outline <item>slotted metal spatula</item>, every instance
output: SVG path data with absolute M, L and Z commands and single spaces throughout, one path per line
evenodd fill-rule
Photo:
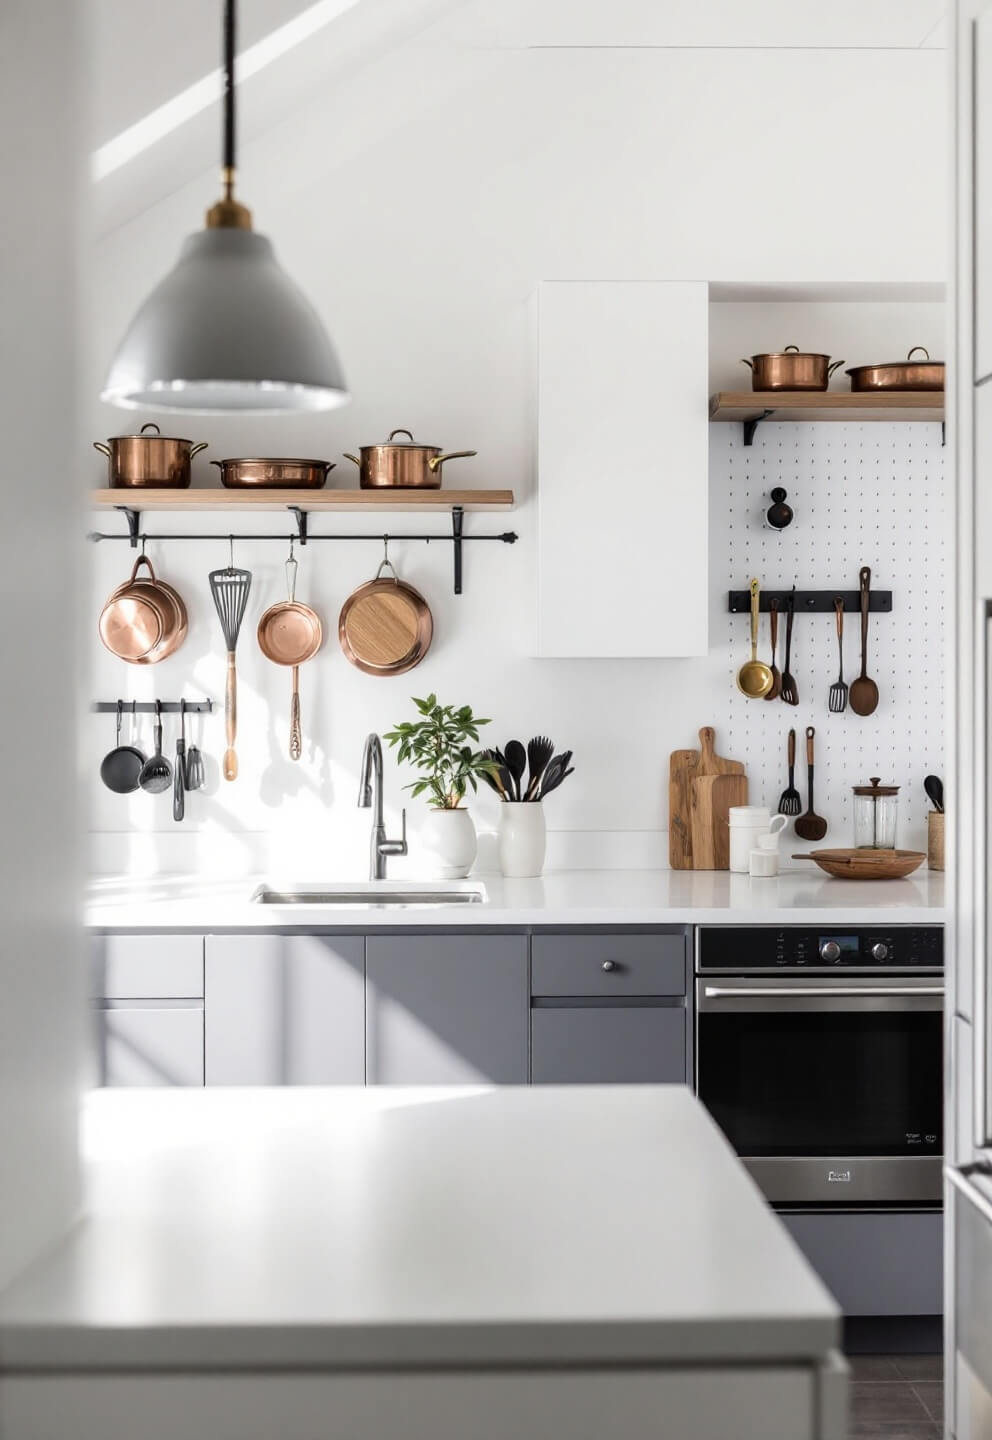
M 238 762 L 235 747 L 237 724 L 237 686 L 235 652 L 252 582 L 251 572 L 233 567 L 233 562 L 224 569 L 209 573 L 209 584 L 222 629 L 227 653 L 227 674 L 225 698 L 226 748 L 223 761 L 224 779 L 231 781 L 238 777 Z
M 828 706 L 830 712 L 841 713 L 846 709 L 848 701 L 848 687 L 843 678 L 843 630 L 844 602 L 842 597 L 836 597 L 834 602 L 839 653 L 839 673 L 837 681 L 832 684 L 829 691 Z

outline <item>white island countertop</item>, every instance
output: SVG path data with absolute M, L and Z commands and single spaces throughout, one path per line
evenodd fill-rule
M 62 1246 L 15 1282 L 0 1301 L 0 1370 L 297 1369 L 512 1364 L 752 1362 L 817 1363 L 840 1339 L 839 1311 L 699 1103 L 682 1087 L 524 1087 L 491 1089 L 97 1091 L 85 1102 L 84 1155 L 89 1214 Z
M 403 908 L 388 906 L 272 906 L 253 903 L 251 897 L 262 877 L 213 883 L 194 876 L 165 876 L 150 882 L 109 877 L 91 883 L 85 921 L 92 928 L 133 932 L 171 930 L 203 931 L 308 930 L 343 927 L 365 929 L 393 926 L 447 927 L 506 926 L 745 924 L 942 924 L 946 918 L 943 874 L 922 868 L 906 880 L 848 882 L 828 877 L 812 865 L 765 880 L 727 872 L 654 870 L 600 870 L 551 872 L 537 879 L 509 880 L 489 874 L 474 876 L 465 884 L 476 884 L 485 891 L 485 903 Z M 278 888 L 288 888 L 286 876 L 265 877 Z M 339 877 L 308 877 L 309 885 Z

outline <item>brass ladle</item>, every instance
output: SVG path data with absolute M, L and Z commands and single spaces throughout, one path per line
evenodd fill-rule
M 773 670 L 765 663 L 757 659 L 759 612 L 759 581 L 755 577 L 750 583 L 750 615 L 751 659 L 741 666 L 737 674 L 736 681 L 739 690 L 747 697 L 760 699 L 766 697 L 774 684 Z

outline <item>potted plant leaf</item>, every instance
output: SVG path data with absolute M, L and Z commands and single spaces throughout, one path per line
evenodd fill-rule
M 464 878 L 469 873 L 477 852 L 476 832 L 469 810 L 461 804 L 469 787 L 476 793 L 479 777 L 492 773 L 494 764 L 478 746 L 480 727 L 490 723 L 489 719 L 475 717 L 470 706 L 441 705 L 434 693 L 423 699 L 411 698 L 418 711 L 417 720 L 399 723 L 384 736 L 389 745 L 396 747 L 398 761 L 415 767 L 419 776 L 407 786 L 413 798 L 427 793 L 431 806 L 422 835 L 438 873 L 445 878 Z

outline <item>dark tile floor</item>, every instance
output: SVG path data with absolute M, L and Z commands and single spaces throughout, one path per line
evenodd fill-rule
M 875 1437 L 879 1440 L 939 1440 L 942 1435 L 943 1363 L 940 1355 L 848 1356 L 852 1374 L 850 1427 L 850 1437 Z

